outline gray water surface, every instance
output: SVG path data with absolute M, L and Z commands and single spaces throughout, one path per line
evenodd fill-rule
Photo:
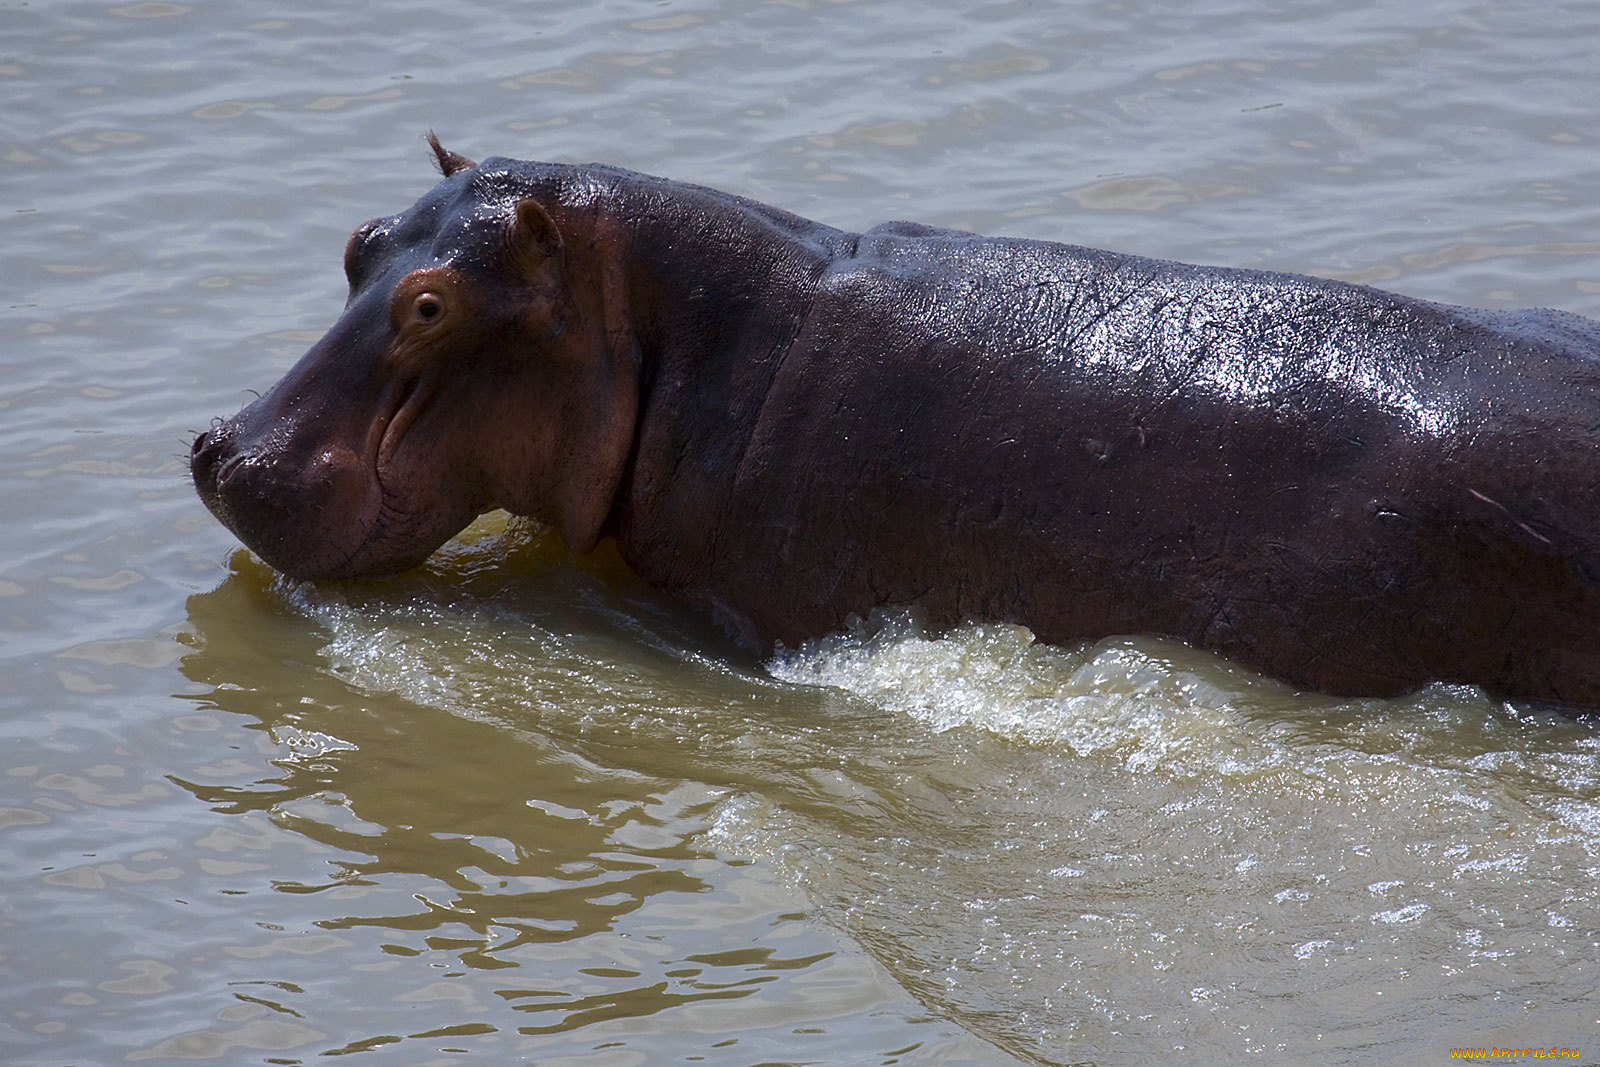
M 1600 6 L 1574 3 L 942 3 L 262 4 L 0 2 L 0 500 L 0 1060 L 25 1066 L 185 1061 L 298 1065 L 345 1053 L 373 1063 L 1225 1064 L 1256 1051 L 1290 1063 L 1443 1063 L 1454 1048 L 1556 1048 L 1558 1062 L 1594 1062 L 1600 1012 L 1600 736 L 1595 727 L 1440 686 L 1394 703 L 1309 698 L 1177 646 L 1133 639 L 1055 650 L 1008 626 L 927 634 L 896 618 L 757 664 L 628 575 L 609 552 L 576 562 L 547 537 L 488 516 L 422 570 L 389 582 L 320 587 L 275 578 L 205 512 L 186 480 L 190 436 L 271 384 L 339 312 L 344 238 L 364 219 L 401 210 L 435 181 L 421 137 L 430 126 L 460 153 L 612 163 L 739 192 L 847 229 L 899 218 L 1177 259 L 1320 273 L 1459 304 L 1554 307 L 1600 317 Z

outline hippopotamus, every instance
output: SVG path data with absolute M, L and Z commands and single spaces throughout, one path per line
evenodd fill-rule
M 1177 638 L 1308 691 L 1391 697 L 1435 681 L 1480 686 L 1498 699 L 1600 709 L 1600 322 L 1555 310 L 1471 310 L 1307 275 L 1207 266 L 897 222 L 849 233 L 737 195 L 608 166 L 465 158 L 430 138 L 443 179 L 407 210 L 360 225 L 344 250 L 349 299 L 337 322 L 272 389 L 192 442 L 192 479 L 209 510 L 272 567 L 299 580 L 387 576 L 415 566 L 482 512 L 498 508 L 552 525 L 578 554 L 609 538 L 639 577 L 701 611 L 741 644 L 762 654 L 834 632 L 881 607 L 907 608 L 934 631 L 968 621 L 1013 622 L 1058 645 L 1128 634 Z

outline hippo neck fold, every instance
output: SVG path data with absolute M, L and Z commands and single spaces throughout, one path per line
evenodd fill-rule
M 681 595 L 704 584 L 722 561 L 721 543 L 737 475 L 784 357 L 806 319 L 819 277 L 833 258 L 850 253 L 858 236 L 729 194 L 609 167 L 536 165 L 529 192 L 544 201 L 566 236 L 570 269 L 576 288 L 602 294 L 597 307 L 613 357 L 626 348 L 637 361 L 638 398 L 630 449 L 602 532 L 615 537 L 622 556 L 649 581 Z M 762 643 L 731 608 L 714 602 L 702 604 L 749 645 Z

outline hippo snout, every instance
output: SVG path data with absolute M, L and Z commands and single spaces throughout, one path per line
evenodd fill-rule
M 222 423 L 196 437 L 191 449 L 191 473 L 196 489 L 205 505 L 221 522 L 270 563 L 284 555 L 284 547 L 293 521 L 283 508 L 287 486 L 271 459 L 242 446 L 230 423 Z
M 230 517 L 249 512 L 254 506 L 270 503 L 266 498 L 283 490 L 274 487 L 273 458 L 241 445 L 230 423 L 221 423 L 196 437 L 191 448 L 191 475 L 203 502 L 236 533 L 240 532 Z
M 230 435 L 225 432 L 227 424 L 219 422 L 210 429 L 200 433 L 192 443 L 190 459 L 191 476 L 198 492 L 209 509 L 217 513 L 218 488 L 225 474 L 235 468 L 243 459 L 243 455 L 231 447 Z
M 210 511 L 268 564 L 297 579 L 350 577 L 354 560 L 373 531 L 379 502 L 375 483 L 360 456 L 336 442 L 297 452 L 284 448 L 271 434 L 255 442 L 244 436 L 234 422 L 222 422 L 197 437 L 191 447 L 191 474 L 199 496 Z

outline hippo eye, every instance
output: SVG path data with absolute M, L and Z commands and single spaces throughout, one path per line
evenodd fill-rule
M 452 328 L 452 323 L 461 318 L 461 281 L 449 267 L 426 267 L 411 272 L 399 281 L 391 292 L 389 307 L 392 325 L 406 336 L 418 341 L 436 338 L 441 333 Z
M 413 303 L 413 309 L 418 318 L 426 322 L 431 322 L 437 319 L 443 312 L 443 304 L 441 298 L 436 294 L 429 292 L 424 292 L 415 297 Z

